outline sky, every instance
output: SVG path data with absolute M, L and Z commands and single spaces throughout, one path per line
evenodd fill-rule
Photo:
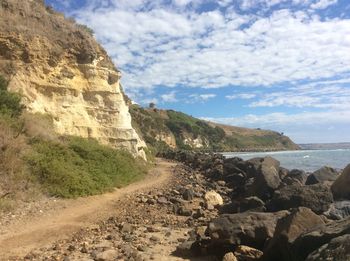
M 93 29 L 95 37 L 105 48 L 122 74 L 122 85 L 129 97 L 145 107 L 151 102 L 156 103 L 157 107 L 181 111 L 196 117 L 230 125 L 276 130 L 290 137 L 298 143 L 337 142 L 350 142 L 350 1 L 345 0 L 147 0 L 45 0 L 49 5 Z

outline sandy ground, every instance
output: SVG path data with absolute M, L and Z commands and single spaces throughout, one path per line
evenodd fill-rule
M 61 200 L 51 209 L 45 212 L 45 216 L 33 213 L 22 220 L 15 220 L 9 224 L 4 225 L 0 225 L 0 231 L 3 231 L 0 235 L 0 260 L 6 260 L 11 256 L 23 256 L 32 250 L 49 246 L 54 242 L 68 238 L 81 229 L 92 225 L 113 215 L 117 208 L 116 204 L 122 198 L 128 195 L 141 192 L 152 188 L 156 188 L 166 183 L 170 178 L 172 171 L 176 164 L 161 159 L 157 159 L 156 167 L 151 170 L 145 179 L 121 189 L 116 189 L 114 192 L 96 196 L 81 198 L 74 200 Z

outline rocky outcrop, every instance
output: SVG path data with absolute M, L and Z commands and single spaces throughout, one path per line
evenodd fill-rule
M 324 245 L 310 254 L 309 255 L 306 260 L 307 261 L 328 261 L 326 260 L 339 261 L 350 260 L 350 235 L 344 235 L 333 239 L 328 243 Z
M 303 233 L 319 225 L 325 224 L 321 217 L 320 217 L 307 208 L 301 207 L 300 208 L 294 209 L 291 214 L 285 217 L 278 220 L 273 238 L 272 239 L 264 251 L 264 260 L 275 261 L 283 260 L 287 261 L 290 260 L 290 256 L 293 255 L 293 250 L 291 246 L 294 240 Z
M 289 211 L 280 211 L 282 212 L 270 213 L 248 212 L 236 214 L 225 214 L 213 220 L 208 226 L 208 233 L 214 243 L 218 245 L 245 245 L 259 249 L 262 249 L 266 242 L 273 237 L 277 220 L 289 214 Z
M 126 149 L 136 156 L 146 157 L 143 150 L 144 145 L 131 125 L 131 117 L 128 110 L 120 83 L 121 74 L 114 66 L 104 50 L 95 40 L 87 28 L 63 17 L 45 6 L 42 1 L 3 0 L 0 4 L 0 73 L 9 79 L 9 89 L 22 94 L 24 103 L 28 111 L 35 113 L 45 113 L 52 116 L 55 130 L 60 134 L 81 136 L 87 138 L 94 138 L 102 143 L 118 148 Z
M 341 174 L 335 181 L 332 185 L 331 188 L 333 195 L 335 199 L 350 199 L 350 163 L 343 171 Z
M 276 159 L 269 157 L 258 159 L 256 161 L 256 172 L 254 176 L 254 181 L 252 185 L 248 190 L 248 194 L 251 196 L 257 196 L 264 200 L 268 199 L 272 196 L 274 191 L 278 188 L 281 182 L 279 175 L 279 169 L 280 163 Z
M 275 192 L 275 193 L 271 201 L 267 205 L 268 211 L 276 211 L 293 208 L 302 207 L 300 206 L 309 208 L 317 214 L 320 214 L 328 210 L 333 200 L 332 194 L 327 186 L 319 184 L 315 185 L 305 186 L 295 185 L 287 186 Z
M 293 242 L 292 247 L 294 255 L 292 260 L 297 261 L 301 260 L 305 260 L 309 254 L 315 251 L 335 238 L 345 235 L 350 234 L 350 217 L 342 220 L 333 222 L 323 225 L 316 227 L 308 232 L 301 235 Z
M 331 183 L 335 181 L 339 174 L 335 169 L 330 167 L 325 166 L 317 170 L 308 176 L 306 181 L 305 184 L 308 185 L 316 184 L 321 183 Z

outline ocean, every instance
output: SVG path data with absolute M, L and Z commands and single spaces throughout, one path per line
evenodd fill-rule
M 234 157 L 236 156 L 246 160 L 256 157 L 261 157 L 270 156 L 280 161 L 282 167 L 289 169 L 300 169 L 308 172 L 312 172 L 324 166 L 329 166 L 338 169 L 342 169 L 346 167 L 350 162 L 350 149 L 330 149 L 328 150 L 306 150 L 288 151 L 266 152 L 250 152 L 238 153 L 234 152 L 230 153 L 222 153 L 226 157 Z

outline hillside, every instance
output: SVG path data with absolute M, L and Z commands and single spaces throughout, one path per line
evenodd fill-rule
M 133 121 L 133 126 L 143 138 L 147 144 L 159 150 L 166 148 L 189 149 L 208 151 L 258 151 L 281 150 L 294 150 L 300 148 L 295 144 L 288 137 L 276 132 L 268 130 L 252 129 L 224 125 L 211 122 L 207 122 L 182 113 L 171 110 L 163 110 L 152 108 L 143 108 L 137 105 L 130 106 L 130 109 Z
M 142 178 L 147 169 L 146 163 L 137 157 L 145 158 L 145 145 L 131 125 L 131 117 L 120 83 L 121 74 L 115 67 L 106 52 L 96 41 L 91 30 L 85 26 L 81 25 L 46 6 L 43 0 L 0 0 L 0 193 L 0 213 L 6 212 L 40 198 L 57 197 L 72 198 L 103 193 L 128 184 Z
M 72 19 L 68 19 L 45 5 L 43 0 L 22 1 L 18 0 L 1 0 L 0 5 L 0 75 L 4 76 L 9 82 L 8 88 L 11 91 L 20 93 L 23 97 L 22 101 L 29 113 L 47 113 L 54 119 L 53 127 L 57 133 L 64 135 L 73 135 L 85 138 L 93 138 L 106 145 L 116 148 L 123 148 L 138 156 L 145 158 L 144 145 L 131 125 L 131 120 L 120 83 L 121 73 L 115 67 L 107 53 L 94 38 L 92 30 L 83 25 L 77 23 Z

